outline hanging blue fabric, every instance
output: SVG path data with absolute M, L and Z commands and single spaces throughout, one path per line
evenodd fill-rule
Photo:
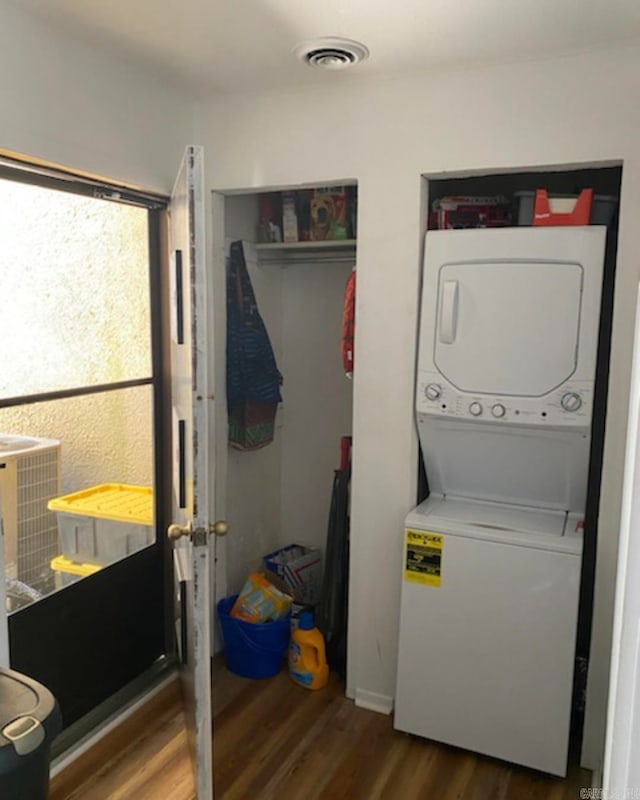
M 246 264 L 242 240 L 231 243 L 229 266 L 227 277 L 227 400 L 229 420 L 229 444 L 240 449 L 255 449 L 265 446 L 274 439 L 276 408 L 281 399 L 280 387 L 282 383 L 282 377 L 278 369 L 269 337 L 258 309 Z

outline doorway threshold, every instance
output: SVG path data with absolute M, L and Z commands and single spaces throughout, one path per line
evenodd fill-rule
M 80 756 L 92 747 L 171 683 L 179 678 L 176 660 L 161 657 L 150 668 L 60 734 L 53 742 L 51 773 L 52 777 L 64 770 Z

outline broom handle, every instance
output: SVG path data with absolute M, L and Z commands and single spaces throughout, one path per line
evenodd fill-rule
M 349 468 L 351 447 L 352 441 L 352 437 L 348 436 L 342 436 L 340 444 L 341 453 L 340 462 L 340 471 L 345 471 Z

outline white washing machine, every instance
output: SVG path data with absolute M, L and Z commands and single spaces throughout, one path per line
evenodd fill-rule
M 559 775 L 566 773 L 590 433 L 606 229 L 598 227 L 573 228 L 528 228 L 429 232 L 426 240 L 416 399 L 418 427 L 431 494 L 428 500 L 408 515 L 405 525 L 395 723 L 398 729 Z

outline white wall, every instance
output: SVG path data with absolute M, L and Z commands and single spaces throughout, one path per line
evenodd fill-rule
M 56 33 L 41 19 L 34 17 L 8 0 L 0 0 L 0 97 L 0 149 L 9 150 L 121 181 L 163 191 L 170 191 L 186 144 L 192 143 L 192 99 L 186 91 L 167 86 L 150 71 L 80 40 Z
M 273 442 L 257 451 L 239 451 L 228 447 L 227 463 L 226 517 L 230 527 L 230 534 L 226 541 L 227 594 L 237 593 L 250 572 L 262 568 L 262 556 L 278 548 L 280 539 L 281 515 L 280 493 L 282 458 L 282 433 L 284 409 L 280 406 L 276 418 L 276 434 Z M 227 197 L 225 204 L 225 231 L 228 242 L 239 239 L 245 240 L 245 258 L 260 312 L 270 337 L 277 363 L 282 371 L 282 330 L 283 326 L 281 272 L 277 266 L 258 267 L 255 249 L 251 243 L 255 240 L 258 212 L 257 199 L 253 196 Z M 227 431 L 225 426 L 219 434 L 226 437 Z
M 359 183 L 359 222 L 356 369 L 354 389 L 354 474 L 352 492 L 352 522 L 349 687 L 390 699 L 394 691 L 400 585 L 402 519 L 415 500 L 417 443 L 412 410 L 421 236 L 424 224 L 421 208 L 420 175 L 483 169 L 489 171 L 624 160 L 613 348 L 600 520 L 599 559 L 589 693 L 587 747 L 590 765 L 599 763 L 606 702 L 622 466 L 625 439 L 635 288 L 640 272 L 640 236 L 637 223 L 640 213 L 640 111 L 636 77 L 640 70 L 640 50 L 631 47 L 542 62 L 530 62 L 448 74 L 367 83 L 336 74 L 335 87 L 267 95 L 239 96 L 214 100 L 200 108 L 197 120 L 199 139 L 208 149 L 208 184 L 216 190 L 283 185 L 351 178 Z
M 338 467 L 340 458 L 340 436 L 352 434 L 352 383 L 344 374 L 341 355 L 342 312 L 346 282 L 352 266 L 342 263 L 293 263 L 283 268 L 282 289 L 285 418 L 283 438 L 281 498 L 281 544 L 298 543 L 325 549 L 334 470 Z

